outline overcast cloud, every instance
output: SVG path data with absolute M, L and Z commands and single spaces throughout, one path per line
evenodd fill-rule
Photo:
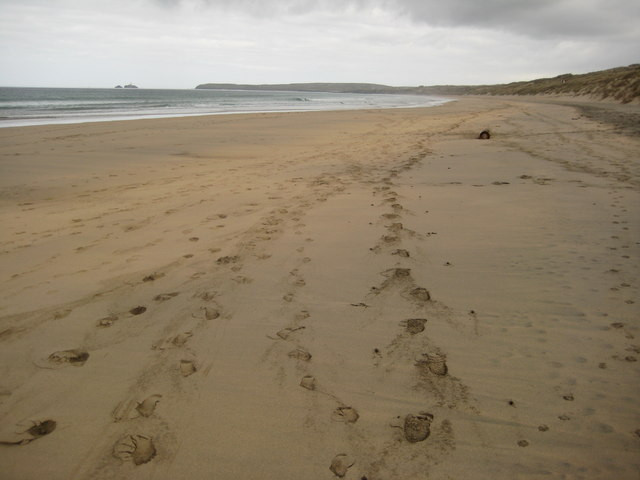
M 365 82 L 406 85 L 501 83 L 571 72 L 581 73 L 639 62 L 640 30 L 640 2 L 633 0 L 228 0 L 0 0 L 0 86 L 108 87 L 130 82 L 149 88 L 191 88 L 202 82 L 267 83 L 310 82 Z

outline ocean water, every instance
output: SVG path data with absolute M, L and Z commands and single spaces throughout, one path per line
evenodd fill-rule
M 0 127 L 20 126 L 168 117 L 217 114 L 365 109 L 435 106 L 447 102 L 445 98 L 431 96 L 375 94 L 344 94 L 313 92 L 280 92 L 225 90 L 101 89 L 42 88 L 26 88 L 0 87 Z

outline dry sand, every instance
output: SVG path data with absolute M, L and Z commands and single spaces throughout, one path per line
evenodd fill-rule
M 495 98 L 468 98 L 429 109 L 222 116 L 0 129 L 1 298 L 0 303 L 0 478 L 6 479 L 330 479 L 343 474 L 345 479 L 637 479 L 640 472 L 639 364 L 640 140 L 569 105 Z M 491 140 L 474 139 L 485 127 L 493 131 Z

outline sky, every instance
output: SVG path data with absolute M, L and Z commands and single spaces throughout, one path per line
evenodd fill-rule
M 132 82 L 142 88 L 192 88 L 201 83 L 235 83 L 356 82 L 406 86 L 449 84 L 464 85 L 505 83 L 571 73 L 577 74 L 640 62 L 640 0 L 0 0 L 0 86 L 67 87 L 112 87 Z

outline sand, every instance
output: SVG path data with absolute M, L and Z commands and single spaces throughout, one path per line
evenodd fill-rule
M 619 125 L 638 113 L 633 108 L 597 117 L 604 107 L 593 104 L 589 112 L 556 99 L 463 98 L 439 108 L 217 116 L 2 129 L 0 133 L 0 297 L 0 462 L 2 479 L 371 479 L 636 479 L 640 473 L 639 342 L 640 139 Z M 491 140 L 475 139 L 482 129 L 491 129 Z

